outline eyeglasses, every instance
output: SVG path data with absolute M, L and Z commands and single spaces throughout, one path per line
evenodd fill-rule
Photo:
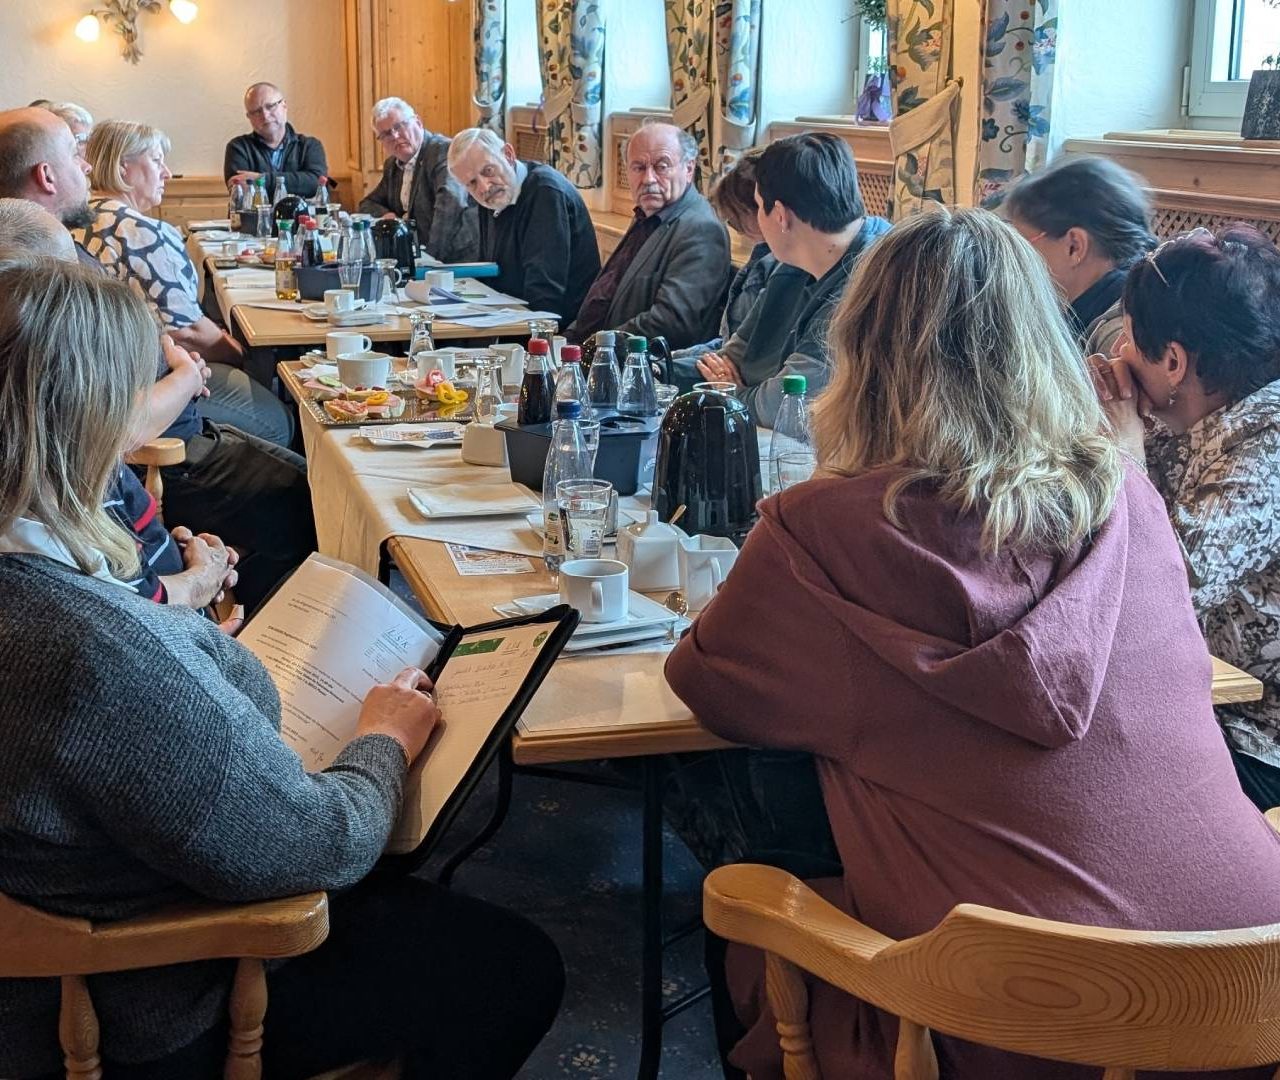
M 75 134 L 74 137 L 77 147 L 78 148 L 85 146 L 89 140 L 90 136 L 86 131 L 85 133 Z
M 390 142 L 398 139 L 408 131 L 417 115 L 408 117 L 397 122 L 385 131 L 375 133 L 377 138 L 381 142 Z
M 1212 241 L 1215 237 L 1211 230 L 1203 226 L 1198 226 L 1190 231 L 1179 235 L 1163 242 L 1146 254 L 1145 261 L 1149 264 L 1166 287 L 1171 287 L 1167 278 L 1156 261 L 1158 256 L 1172 243 L 1189 239 L 1199 239 L 1206 238 Z
M 264 117 L 267 112 L 274 112 L 280 108 L 284 103 L 284 99 L 277 99 L 276 101 L 265 103 L 258 108 L 247 110 L 246 115 L 251 118 L 258 117 Z

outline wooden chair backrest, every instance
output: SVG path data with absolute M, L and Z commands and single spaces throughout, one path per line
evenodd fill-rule
M 61 977 L 59 1032 L 68 1077 L 99 1080 L 102 1074 L 98 1053 L 99 1023 L 84 980 L 87 975 L 210 959 L 238 958 L 229 1004 L 231 1027 L 225 1080 L 260 1080 L 263 1021 L 268 1003 L 263 959 L 300 955 L 318 946 L 328 934 L 328 903 L 324 892 L 243 905 L 194 904 L 137 918 L 102 924 L 44 913 L 0 894 L 0 978 Z
M 820 1080 L 807 1025 L 807 992 L 798 968 L 902 1019 L 895 1076 L 908 1080 L 938 1077 L 929 1031 L 937 1031 L 1000 1049 L 1105 1068 L 1107 1080 L 1127 1080 L 1135 1070 L 1225 1069 L 1274 1064 L 1280 1060 L 1280 925 L 1219 932 L 1137 932 L 1082 926 L 1026 917 L 976 905 L 958 905 L 930 932 L 895 943 L 829 905 L 798 880 L 773 867 L 741 865 L 714 870 L 704 888 L 704 912 L 708 926 L 723 937 L 766 949 L 767 990 L 777 1018 L 788 1080 Z
M 146 468 L 144 486 L 156 501 L 158 509 L 163 507 L 163 481 L 161 471 L 162 467 L 180 464 L 186 459 L 186 449 L 183 440 L 176 438 L 158 438 L 138 447 L 126 455 L 126 460 L 129 464 Z

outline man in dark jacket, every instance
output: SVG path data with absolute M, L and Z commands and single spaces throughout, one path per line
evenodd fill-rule
M 315 194 L 321 177 L 329 175 L 324 148 L 317 138 L 297 134 L 288 121 L 288 107 L 283 93 L 273 83 L 260 82 L 251 86 L 245 93 L 245 113 L 254 131 L 234 138 L 227 143 L 224 160 L 224 178 L 229 190 L 236 181 L 247 184 L 265 176 L 268 196 L 272 195 L 277 178 L 283 177 L 288 193 L 310 198 Z
M 766 241 L 790 277 L 778 277 L 777 310 L 767 289 L 737 332 L 753 346 L 739 365 L 722 353 L 698 357 L 699 372 L 709 379 L 734 381 L 744 387 L 739 395 L 759 425 L 772 426 L 782 399 L 782 380 L 787 375 L 804 375 L 807 395 L 812 398 L 826 386 L 831 374 L 831 357 L 827 337 L 828 325 L 860 255 L 891 227 L 889 221 L 866 214 L 858 186 L 856 164 L 847 143 L 830 133 L 804 133 L 771 142 L 756 164 L 757 220 Z M 786 332 L 781 341 L 777 341 L 779 328 Z
M 447 263 L 479 260 L 479 206 L 470 202 L 463 187 L 448 173 L 447 157 L 450 139 L 427 131 L 412 107 L 398 97 L 381 99 L 373 108 L 373 130 L 387 158 L 380 183 L 361 200 L 359 211 L 383 218 L 403 217 L 415 222 L 419 239 L 429 255 Z
M 592 222 L 580 194 L 559 171 L 545 164 L 518 160 L 514 148 L 488 129 L 472 128 L 455 135 L 448 152 L 449 171 L 480 205 L 479 219 L 482 258 L 498 263 L 500 276 L 492 283 L 498 290 L 525 300 L 532 309 L 556 312 L 562 325 L 570 324 L 600 267 L 598 247 Z
M 698 147 L 690 134 L 670 124 L 655 123 L 643 126 L 629 139 L 626 152 L 629 182 L 636 205 L 633 222 L 589 290 L 574 324 L 565 332 L 570 341 L 579 342 L 604 329 L 651 337 L 663 334 L 672 348 L 685 348 L 716 337 L 732 271 L 727 231 L 704 198 L 692 185 Z

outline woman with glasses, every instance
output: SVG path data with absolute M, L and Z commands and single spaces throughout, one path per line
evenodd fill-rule
M 1124 326 L 1119 303 L 1127 269 L 1156 243 L 1149 227 L 1151 209 L 1139 179 L 1109 160 L 1093 157 L 1074 158 L 1024 179 L 1010 192 L 1003 205 L 1004 214 L 1045 260 L 1052 278 L 1069 305 L 1069 319 L 1086 355 L 1099 352 L 1109 355 Z
M 1123 294 L 1127 338 L 1118 359 L 1091 357 L 1101 397 L 1124 450 L 1146 465 L 1165 502 L 1184 559 L 1193 603 L 1211 652 L 1263 681 L 1263 700 L 1219 706 L 1217 711 L 1244 791 L 1263 810 L 1280 803 L 1280 250 L 1253 227 L 1241 224 L 1213 234 L 1203 228 L 1160 247 L 1130 271 Z M 1156 420 L 1159 435 L 1148 435 L 1144 419 Z
M 732 572 L 670 656 L 665 674 L 705 727 L 740 744 L 813 753 L 842 870 L 818 886 L 832 902 L 893 939 L 926 932 L 962 901 L 1063 921 L 1126 929 L 1205 930 L 1262 925 L 1280 920 L 1280 840 L 1241 791 L 1212 713 L 1209 657 L 1190 602 L 1178 546 L 1157 492 L 1103 429 L 1104 417 L 1041 258 L 1015 232 L 986 210 L 938 211 L 901 222 L 863 255 L 832 321 L 833 377 L 814 407 L 814 439 L 822 476 L 768 498 Z M 809 1019 L 823 1077 L 891 1078 L 895 1024 L 830 985 L 812 984 Z M 757 1080 L 781 1080 L 779 1038 L 762 995 L 763 956 L 731 948 L 727 965 L 710 963 L 719 981 L 717 1027 L 733 1066 Z M 938 1036 L 941 1076 L 974 1079 L 1098 1080 L 1099 1070 L 1022 1058 Z

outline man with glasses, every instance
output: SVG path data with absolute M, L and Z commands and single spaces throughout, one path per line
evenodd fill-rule
M 383 218 L 405 218 L 415 222 L 418 238 L 429 254 L 445 263 L 475 261 L 480 257 L 479 210 L 460 183 L 451 176 L 448 167 L 449 137 L 428 132 L 410 105 L 398 97 L 388 97 L 375 104 L 372 115 L 373 130 L 387 158 L 380 183 L 361 200 L 359 211 Z
M 273 84 L 261 81 L 249 87 L 245 94 L 245 113 L 254 131 L 229 140 L 224 159 L 224 177 L 229 191 L 236 182 L 247 184 L 265 176 L 268 195 L 272 195 L 277 178 L 283 177 L 287 193 L 309 198 L 315 195 L 321 177 L 329 175 L 324 148 L 317 138 L 298 134 L 289 122 L 287 102 L 281 90 Z
M 731 275 L 728 233 L 703 196 L 692 186 L 698 145 L 687 132 L 670 124 L 655 123 L 642 126 L 628 141 L 626 152 L 629 184 L 636 205 L 632 223 L 587 293 L 575 322 L 565 332 L 570 341 L 581 342 L 602 329 L 652 337 L 664 335 L 672 348 L 685 348 L 715 337 Z

